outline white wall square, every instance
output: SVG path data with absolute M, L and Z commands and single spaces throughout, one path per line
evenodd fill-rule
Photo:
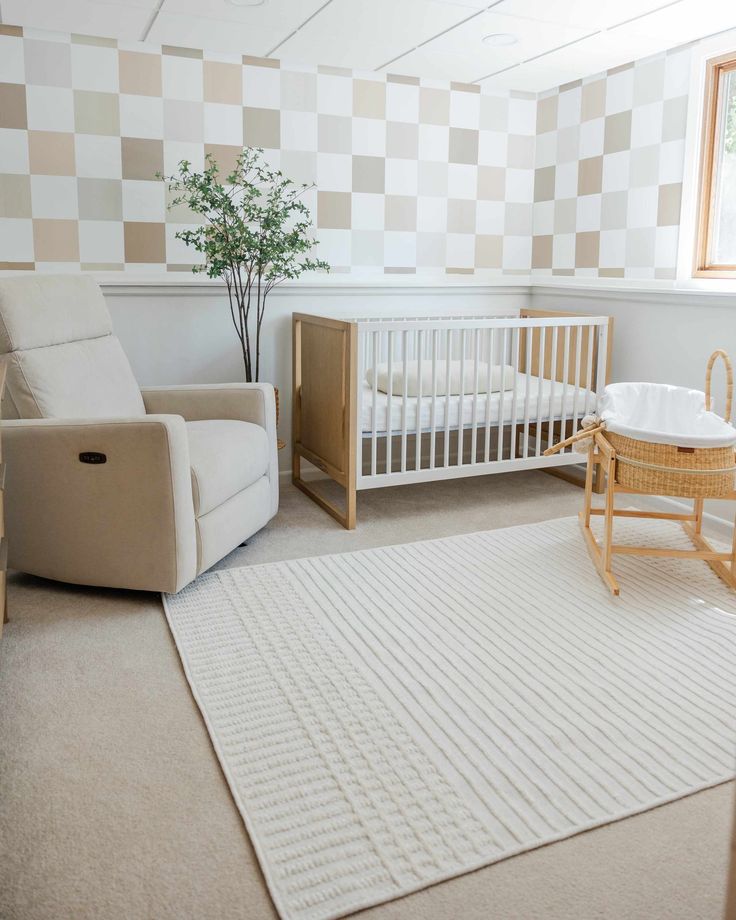
M 450 96 L 450 125 L 454 127 L 468 128 L 474 129 L 478 127 L 480 111 L 480 94 L 461 91 L 451 91 Z
M 385 225 L 385 195 L 368 193 L 352 193 L 352 228 L 359 230 L 383 230 Z
M 416 233 L 400 231 L 386 231 L 384 238 L 385 265 L 397 267 L 412 267 L 416 265 Z
M 166 187 L 164 182 L 160 182 L 141 180 L 123 180 L 122 187 L 123 219 L 127 221 L 148 221 L 161 222 L 165 221 L 166 211 Z
M 159 139 L 163 139 L 163 99 L 158 97 L 128 94 L 121 94 L 119 98 L 120 114 L 120 130 L 121 136 L 128 137 Z
M 111 136 L 80 134 L 75 134 L 75 145 L 76 173 L 78 177 L 110 178 L 122 178 L 121 150 L 120 138 Z
M 508 270 L 531 270 L 531 256 L 532 240 L 531 236 L 504 236 L 502 261 L 503 269 Z
M 353 81 L 345 77 L 325 74 L 317 74 L 317 110 L 322 114 L 327 114 L 351 116 L 353 103 Z
M 478 180 L 478 170 L 475 165 L 450 163 L 448 166 L 448 197 L 452 198 L 467 199 L 475 199 L 477 194 Z
M 568 234 L 556 234 L 553 241 L 553 267 L 559 269 L 574 268 L 575 264 L 575 253 L 576 237 L 573 232 Z
M 534 235 L 551 235 L 554 231 L 554 201 L 534 202 L 533 209 L 533 231 Z
M 593 194 L 591 195 L 585 195 L 577 198 L 576 228 L 577 232 L 581 232 L 598 230 L 601 225 L 601 194 Z
M 581 158 L 580 149 L 580 126 L 575 125 L 561 128 L 556 132 L 549 132 L 557 135 L 557 145 L 556 162 L 561 163 L 575 161 Z
M 529 169 L 522 169 L 508 168 L 506 171 L 506 201 L 511 202 L 532 203 L 534 195 L 534 171 Z
M 81 220 L 79 224 L 80 261 L 87 263 L 107 263 L 120 264 L 124 262 L 124 231 L 122 222 L 116 221 L 103 221 Z
M 419 119 L 419 86 L 398 83 L 386 82 L 386 121 L 417 123 Z
M 0 173 L 25 174 L 30 173 L 28 143 L 28 136 L 26 130 L 2 128 L 0 132 Z
M 417 230 L 420 232 L 446 232 L 447 226 L 447 200 L 442 198 L 421 196 L 417 200 Z
M 603 159 L 602 180 L 602 191 L 607 192 L 612 191 L 627 190 L 629 186 L 630 158 L 630 151 L 626 150 L 617 153 L 604 155 Z
M 626 230 L 605 230 L 600 232 L 599 255 L 599 266 L 602 268 L 612 268 L 623 267 L 625 264 L 626 242 Z
M 507 151 L 508 143 L 508 136 L 504 133 L 496 131 L 482 130 L 479 133 L 478 165 L 501 166 L 506 166 L 508 155 Z
M 166 248 L 166 263 L 191 265 L 194 264 L 202 264 L 204 260 L 202 255 L 181 240 L 176 238 L 176 233 L 187 230 L 193 230 L 197 228 L 198 224 L 174 224 L 168 223 L 165 228 Z
M 13 219 L 1 218 L 0 223 L 0 249 L 3 261 L 14 262 L 34 262 L 34 249 L 32 223 L 31 219 Z
M 655 252 L 656 230 L 653 226 L 649 228 L 635 228 L 627 230 L 626 251 L 626 267 L 646 269 L 653 277 Z M 631 277 L 644 277 L 641 274 L 637 275 L 632 274 Z
M 31 175 L 30 179 L 31 187 L 32 213 L 35 218 L 64 219 L 77 219 L 78 215 L 77 188 L 77 181 L 76 177 L 61 176 Z
M 174 99 L 197 101 L 203 101 L 203 64 L 202 60 L 186 58 L 172 55 L 162 55 L 162 84 L 164 97 Z
M 667 184 L 681 182 L 683 178 L 685 151 L 685 140 L 677 140 L 660 144 L 659 180 L 660 184 Z
M 203 144 L 179 141 L 171 141 L 165 140 L 163 145 L 164 149 L 164 172 L 168 175 L 175 173 L 179 163 L 183 160 L 189 160 L 191 170 L 202 171 L 205 165 Z
M 380 119 L 353 117 L 352 122 L 352 152 L 357 155 L 380 156 L 386 156 L 386 122 Z
M 348 154 L 335 154 L 317 153 L 317 185 L 320 190 L 327 191 L 343 191 L 348 192 L 352 190 L 352 157 Z
M 633 108 L 634 67 L 630 68 L 608 76 L 606 80 L 606 91 L 605 112 L 607 116 Z
M 400 195 L 416 195 L 418 190 L 418 161 L 396 158 L 386 158 L 385 163 L 385 194 Z
M 465 234 L 449 233 L 447 236 L 447 267 L 456 268 L 471 268 L 474 266 L 475 254 L 475 234 Z
M 117 93 L 119 89 L 119 66 L 117 49 L 99 46 L 73 43 L 71 47 L 72 88 L 87 90 L 93 87 L 96 91 Z
M 280 122 L 281 128 L 281 147 L 285 150 L 317 151 L 317 139 L 318 119 L 316 113 L 285 110 L 281 112 Z
M 665 62 L 664 93 L 664 99 L 673 98 L 688 94 L 692 62 L 692 50 L 691 46 L 686 46 L 666 55 Z
M 536 101 L 534 98 L 528 99 L 522 99 L 513 97 L 509 99 L 508 118 L 508 132 L 511 134 L 519 134 L 534 135 L 536 132 Z
M 67 88 L 39 85 L 27 85 L 26 90 L 27 120 L 29 130 L 72 132 L 74 128 L 74 112 L 73 91 Z
M 280 70 L 276 68 L 245 65 L 242 69 L 242 91 L 243 105 L 262 108 L 280 108 L 281 100 L 281 75 Z
M 673 226 L 657 227 L 655 241 L 655 251 L 654 264 L 656 268 L 674 268 L 677 264 L 679 235 L 679 227 L 675 225 Z
M 656 227 L 657 223 L 658 197 L 658 186 L 653 186 L 638 188 L 633 188 L 628 190 L 627 223 L 628 228 L 635 228 Z
M 581 100 L 582 88 L 578 86 L 574 88 L 558 94 L 558 106 L 557 125 L 558 129 L 579 124 L 581 117 Z
M 553 165 L 557 162 L 557 131 L 550 131 L 538 135 L 536 139 L 535 156 L 535 164 L 536 168 L 541 168 Z
M 424 124 L 419 124 L 418 151 L 420 160 L 441 162 L 447 164 L 449 151 L 449 127 Z
M 631 148 L 638 148 L 660 143 L 662 135 L 663 107 L 663 102 L 659 101 L 645 105 L 635 107 L 632 111 L 631 134 Z
M 25 83 L 23 39 L 19 37 L 0 35 L 0 82 L 9 83 Z
M 476 233 L 486 235 L 503 235 L 505 227 L 505 202 L 501 201 L 489 201 L 479 200 L 476 204 Z
M 604 118 L 596 118 L 581 123 L 580 128 L 580 159 L 603 155 L 604 145 L 605 122 Z
M 560 199 L 572 198 L 577 196 L 578 178 L 578 162 L 571 162 L 557 165 L 555 172 L 555 198 Z
M 321 229 L 317 231 L 319 241 L 313 252 L 314 257 L 324 259 L 334 268 L 350 267 L 351 263 L 351 231 L 338 229 Z
M 205 102 L 204 107 L 204 143 L 240 146 L 243 144 L 243 126 L 242 107 L 228 104 Z

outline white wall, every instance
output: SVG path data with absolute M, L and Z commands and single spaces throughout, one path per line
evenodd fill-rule
M 115 282 L 102 285 L 115 327 L 140 385 L 242 381 L 244 376 L 240 345 L 233 328 L 224 286 L 202 282 L 125 285 Z M 515 311 L 530 304 L 529 286 L 450 282 L 437 284 L 404 283 L 400 284 L 354 283 L 302 284 L 281 287 L 270 295 L 263 330 L 261 379 L 279 385 L 281 401 L 280 436 L 289 442 L 291 426 L 291 316 L 294 311 L 340 316 L 496 314 Z M 281 469 L 291 468 L 290 450 L 280 452 Z

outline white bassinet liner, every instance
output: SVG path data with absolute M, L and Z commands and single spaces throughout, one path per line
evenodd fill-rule
M 473 424 L 473 404 L 476 403 L 475 414 L 479 429 L 483 429 L 489 414 L 491 426 L 498 426 L 500 418 L 506 424 L 524 421 L 526 404 L 526 374 L 516 373 L 516 411 L 514 415 L 514 389 L 505 390 L 502 400 L 500 392 L 478 394 L 477 399 L 471 394 L 436 397 L 434 425 L 439 432 L 447 426 L 452 430 L 459 428 L 461 417 L 463 428 Z M 577 414 L 578 420 L 593 409 L 596 403 L 595 394 L 591 391 L 558 381 L 553 382 L 530 375 L 529 402 L 529 420 L 532 425 L 538 420 L 560 419 L 564 415 L 570 420 Z M 405 408 L 407 433 L 412 434 L 416 431 L 418 410 L 420 431 L 430 431 L 432 419 L 432 397 L 404 397 L 394 395 L 391 402 L 391 419 L 388 418 L 388 396 L 378 390 L 376 394 L 376 432 L 385 435 L 387 429 L 400 434 L 403 426 L 403 414 Z M 361 428 L 365 437 L 370 436 L 373 428 L 373 390 L 364 382 L 361 397 Z
M 702 391 L 662 384 L 640 382 L 636 383 L 618 383 L 607 386 L 598 403 L 598 413 L 608 431 L 631 438 L 661 444 L 695 448 L 708 448 L 727 447 L 736 444 L 736 429 L 716 414 L 705 409 L 705 397 Z

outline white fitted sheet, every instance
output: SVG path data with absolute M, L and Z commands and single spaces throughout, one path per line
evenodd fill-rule
M 579 419 L 597 406 L 595 394 L 591 391 L 542 378 L 541 383 L 541 420 L 560 419 L 563 414 L 572 419 L 574 409 Z M 463 428 L 473 424 L 473 403 L 477 403 L 476 416 L 479 428 L 485 427 L 488 398 L 487 394 L 481 392 L 475 399 L 472 394 L 436 397 L 435 426 L 438 431 L 446 427 L 445 420 L 447 413 L 450 429 L 458 429 L 461 416 Z M 403 413 L 406 406 L 406 427 L 409 434 L 416 432 L 418 404 L 421 430 L 428 431 L 431 425 L 432 397 L 407 397 L 392 395 L 390 429 L 394 433 L 401 433 L 403 426 Z M 516 373 L 516 413 L 513 412 L 514 389 L 490 393 L 490 426 L 498 426 L 500 416 L 506 425 L 514 421 L 524 423 L 526 407 L 526 374 Z M 361 426 L 364 436 L 371 436 L 373 429 L 373 392 L 371 387 L 364 381 L 361 396 Z M 376 391 L 376 432 L 385 435 L 388 429 L 388 395 L 380 391 Z M 540 417 L 538 410 L 540 399 L 540 378 L 530 375 L 529 400 L 529 419 L 532 424 Z

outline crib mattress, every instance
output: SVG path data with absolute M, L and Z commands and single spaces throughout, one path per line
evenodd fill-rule
M 438 431 L 446 428 L 446 416 L 451 430 L 459 428 L 462 420 L 463 428 L 473 424 L 473 404 L 475 403 L 478 428 L 486 425 L 486 414 L 489 410 L 491 427 L 513 422 L 523 423 L 526 415 L 527 374 L 517 373 L 515 389 L 487 394 L 436 397 L 435 410 L 435 426 Z M 570 419 L 575 411 L 579 419 L 596 406 L 596 397 L 593 391 L 556 381 L 530 376 L 528 417 L 531 423 L 561 418 L 563 414 Z M 419 412 L 419 424 L 422 431 L 430 430 L 432 415 L 432 397 L 392 397 L 390 424 L 388 417 L 388 395 L 379 391 L 376 394 L 376 432 L 385 435 L 388 430 L 400 434 L 404 426 L 403 415 L 406 406 L 406 428 L 409 433 L 415 432 L 417 427 L 417 412 Z M 361 398 L 361 427 L 365 437 L 373 432 L 373 390 L 365 381 Z M 512 410 L 516 391 L 516 413 Z

